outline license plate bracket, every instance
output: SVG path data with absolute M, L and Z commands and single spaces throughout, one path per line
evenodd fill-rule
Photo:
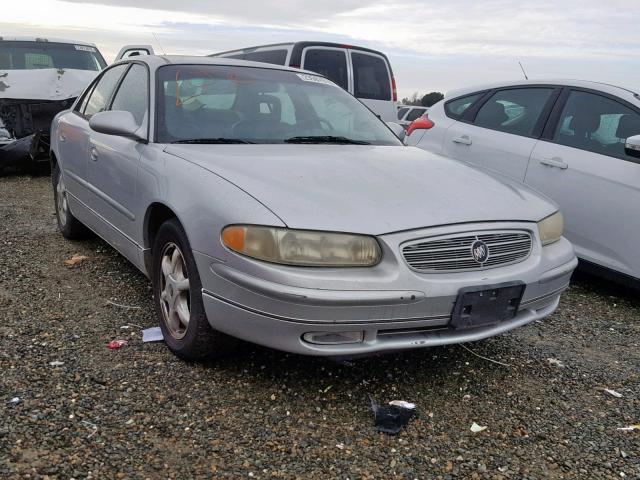
M 467 287 L 460 289 L 452 313 L 450 324 L 454 329 L 464 329 L 475 328 L 494 324 L 515 318 L 524 293 L 525 287 L 524 282 L 507 282 L 501 284 Z

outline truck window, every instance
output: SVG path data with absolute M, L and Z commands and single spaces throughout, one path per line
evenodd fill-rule
M 303 69 L 310 70 L 325 76 L 346 90 L 348 87 L 348 80 L 346 52 L 344 50 L 321 48 L 310 48 L 305 51 Z
M 249 61 L 253 61 L 266 63 L 280 65 L 285 65 L 286 61 L 287 54 L 287 50 L 281 49 L 277 50 L 255 51 L 244 54 L 243 59 Z
M 390 80 L 390 76 L 386 61 L 381 57 L 363 53 L 353 52 L 351 53 L 354 75 L 354 95 L 359 98 L 378 100 L 392 100 Z
M 0 41 L 0 70 L 26 70 L 56 68 L 98 71 L 105 67 L 106 63 L 95 47 L 89 46 L 49 42 L 23 41 Z

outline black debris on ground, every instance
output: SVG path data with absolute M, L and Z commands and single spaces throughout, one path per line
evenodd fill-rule
M 343 362 L 296 356 L 244 344 L 235 355 L 212 364 L 188 364 L 174 357 L 162 343 L 141 343 L 141 329 L 155 326 L 149 281 L 100 239 L 70 243 L 57 234 L 49 178 L 4 177 L 0 183 L 0 478 L 336 478 L 367 479 L 456 478 L 489 479 L 640 478 L 640 431 L 617 430 L 640 422 L 640 301 L 637 293 L 582 278 L 565 294 L 558 312 L 548 319 L 486 341 L 467 345 L 474 353 L 507 364 L 503 366 L 481 359 L 459 345 Z M 416 404 L 419 412 L 395 437 L 376 432 L 368 394 L 379 400 L 405 399 Z M 116 351 L 107 348 L 108 342 L 121 339 L 129 342 Z M 623 395 L 620 399 L 604 392 L 605 387 Z

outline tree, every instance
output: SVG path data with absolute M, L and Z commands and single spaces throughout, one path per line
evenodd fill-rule
M 444 98 L 443 94 L 439 92 L 432 92 L 423 96 L 421 100 L 421 105 L 426 107 L 430 107 Z
M 410 96 L 412 97 L 406 97 L 401 100 L 402 105 L 409 105 L 420 106 L 421 104 L 421 98 L 418 93 L 419 92 L 415 92 Z

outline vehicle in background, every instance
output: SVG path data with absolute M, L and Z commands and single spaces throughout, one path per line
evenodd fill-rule
M 411 106 L 405 105 L 398 109 L 397 117 L 398 123 L 407 129 L 412 122 L 429 111 L 428 107 L 415 106 Z
M 127 45 L 122 47 L 115 59 L 116 62 L 120 60 L 138 56 L 151 55 L 156 54 L 152 45 Z
M 638 207 L 640 203 L 640 93 L 612 85 L 586 81 L 535 81 L 531 80 L 464 89 L 449 93 L 444 100 L 433 106 L 427 115 L 415 121 L 409 128 L 407 143 L 508 176 L 528 185 L 549 196 L 558 203 L 566 219 L 566 236 L 574 245 L 585 269 L 625 283 L 640 287 L 640 271 Z
M 312 71 L 323 75 L 354 95 L 384 121 L 397 122 L 396 106 L 397 100 L 396 84 L 390 63 L 386 55 L 378 51 L 362 47 L 324 42 L 301 41 L 303 42 L 286 43 L 260 46 L 218 53 L 210 56 L 223 57 L 283 65 Z
M 79 238 L 90 227 L 152 279 L 154 304 L 166 344 L 178 355 L 189 360 L 226 352 L 234 343 L 232 337 L 295 353 L 328 356 L 365 354 L 471 341 L 493 336 L 545 317 L 554 311 L 577 263 L 571 244 L 562 237 L 563 221 L 556 205 L 529 188 L 421 150 L 405 147 L 385 124 L 353 96 L 322 75 L 297 69 L 221 58 L 136 56 L 108 67 L 68 110 L 57 115 L 52 126 L 52 176 L 58 225 L 65 238 Z
M 0 169 L 27 166 L 37 169 L 42 163 L 48 167 L 49 135 L 51 121 L 57 113 L 70 107 L 81 92 L 107 64 L 95 45 L 83 42 L 38 38 L 14 38 L 0 37 Z

